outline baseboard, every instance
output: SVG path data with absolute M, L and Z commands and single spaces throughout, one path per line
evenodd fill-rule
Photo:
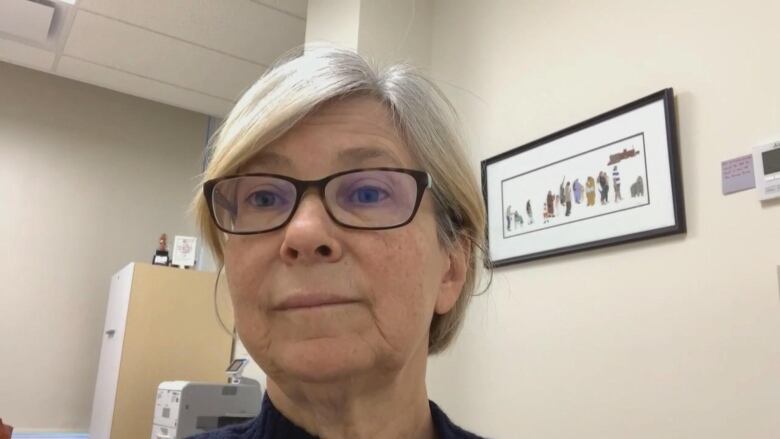
M 12 439 L 88 439 L 88 433 L 82 432 L 75 433 L 45 432 L 19 432 L 15 431 L 12 435 Z

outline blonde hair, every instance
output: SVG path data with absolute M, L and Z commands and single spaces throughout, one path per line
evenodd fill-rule
M 423 169 L 432 176 L 433 186 L 431 190 L 434 200 L 439 241 L 446 249 L 461 244 L 469 258 L 464 287 L 454 307 L 447 313 L 434 315 L 430 326 L 429 354 L 441 352 L 451 343 L 462 324 L 467 306 L 477 286 L 479 268 L 485 258 L 485 210 L 480 191 L 466 159 L 463 140 L 457 128 L 459 124 L 454 109 L 441 90 L 411 66 L 401 64 L 382 69 L 374 68 L 359 55 L 351 51 L 323 46 L 298 48 L 280 59 L 242 96 L 216 134 L 209 152 L 211 157 L 203 176 L 203 181 L 235 173 L 260 150 L 292 128 L 303 118 L 328 101 L 357 95 L 374 97 L 389 108 L 400 134 Z M 226 236 L 215 227 L 203 194 L 199 192 L 193 202 L 193 207 L 200 230 L 219 264 L 224 264 L 223 248 Z

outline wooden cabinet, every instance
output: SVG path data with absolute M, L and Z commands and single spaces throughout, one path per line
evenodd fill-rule
M 231 358 L 232 339 L 221 327 L 216 318 L 213 293 L 215 274 L 139 263 L 131 263 L 112 276 L 90 426 L 90 439 L 142 439 L 151 437 L 157 387 L 161 381 L 179 380 L 225 382 L 224 371 Z M 232 319 L 227 294 L 221 292 L 219 309 L 226 325 L 232 329 Z

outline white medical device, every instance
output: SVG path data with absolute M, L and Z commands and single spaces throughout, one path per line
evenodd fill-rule
M 780 197 L 780 142 L 775 142 L 770 144 L 754 147 L 753 152 L 754 170 L 756 189 L 760 200 L 765 200 Z
M 232 362 L 226 371 L 229 380 L 228 384 L 181 381 L 163 381 L 158 388 L 151 439 L 180 439 L 233 424 L 245 422 L 257 416 L 260 412 L 262 389 L 259 382 L 240 376 L 248 361 L 244 359 L 237 359 Z

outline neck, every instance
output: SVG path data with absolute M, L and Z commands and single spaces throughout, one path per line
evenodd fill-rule
M 285 417 L 311 434 L 324 438 L 396 438 L 401 437 L 434 438 L 435 434 L 425 384 L 427 349 L 419 359 L 417 354 L 403 369 L 380 376 L 374 371 L 333 382 L 305 383 L 284 377 L 275 380 L 269 376 L 267 382 L 268 395 L 274 405 Z

